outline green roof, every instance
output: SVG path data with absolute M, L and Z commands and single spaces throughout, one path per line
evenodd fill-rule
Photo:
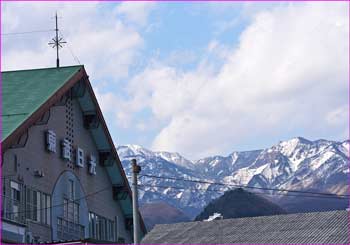
M 40 107 L 76 73 L 84 66 L 68 66 L 70 67 L 51 68 L 27 70 L 10 71 L 2 72 L 2 111 L 1 115 L 2 123 L 2 137 L 1 142 L 5 139 Z

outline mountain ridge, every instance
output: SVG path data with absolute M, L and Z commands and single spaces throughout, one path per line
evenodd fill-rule
M 137 145 L 119 146 L 117 150 L 126 173 L 130 174 L 130 160 L 135 157 L 142 168 L 141 174 L 155 175 L 165 177 L 173 177 L 181 179 L 199 179 L 214 182 L 222 182 L 237 185 L 246 185 L 258 187 L 291 189 L 300 190 L 316 189 L 325 192 L 332 192 L 338 194 L 344 194 L 348 191 L 349 159 L 349 140 L 341 141 L 336 141 L 320 139 L 312 141 L 302 137 L 296 137 L 289 140 L 279 142 L 268 148 L 249 151 L 234 151 L 226 156 L 211 156 L 194 161 L 190 161 L 178 153 L 164 152 L 154 152 Z M 188 216 L 193 217 L 206 205 L 212 200 L 222 195 L 224 191 L 231 189 L 226 186 L 186 182 L 166 179 L 160 179 L 141 177 L 140 182 L 144 185 L 140 191 L 140 203 L 147 203 L 158 201 L 164 201 L 185 212 Z M 277 195 L 274 199 L 280 199 Z

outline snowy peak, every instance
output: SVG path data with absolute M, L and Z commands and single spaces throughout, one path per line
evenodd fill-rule
M 298 149 L 308 149 L 314 145 L 314 142 L 311 141 L 301 137 L 297 137 L 286 141 L 281 141 L 279 144 L 272 147 L 271 148 L 271 149 L 279 151 L 283 154 L 289 157 L 296 151 L 298 151 Z
M 184 167 L 189 169 L 193 169 L 194 167 L 193 163 L 189 160 L 185 158 L 178 153 L 174 153 L 162 151 L 158 152 L 154 152 L 143 147 L 138 145 L 132 144 L 126 144 L 128 145 L 124 145 L 117 147 L 117 151 L 120 158 L 123 159 L 137 158 L 148 159 L 153 159 L 160 158 L 160 160 L 164 160 L 179 166 Z
M 210 156 L 194 162 L 188 160 L 178 153 L 164 152 L 154 152 L 137 145 L 127 145 L 118 147 L 118 153 L 127 174 L 131 172 L 130 163 L 130 158 L 136 158 L 142 167 L 142 173 L 151 175 L 166 176 L 178 178 L 207 180 L 213 182 L 222 182 L 240 185 L 246 185 L 260 187 L 293 189 L 294 190 L 305 190 L 314 189 L 324 192 L 343 194 L 348 190 L 349 158 L 349 140 L 341 142 L 331 141 L 322 139 L 313 141 L 300 137 L 287 140 L 265 149 L 232 153 L 227 156 Z M 196 214 L 213 199 L 219 196 L 230 187 L 220 187 L 207 184 L 186 182 L 154 178 L 143 178 L 139 180 L 150 187 L 144 187 L 140 194 L 141 204 L 156 201 L 164 201 L 184 211 L 188 216 L 192 217 Z M 218 192 L 207 191 L 205 190 L 221 188 Z
M 348 140 L 343 142 L 342 142 L 339 148 L 340 151 L 348 157 L 349 157 L 350 145 L 350 141 Z
M 290 140 L 280 142 L 279 144 L 274 146 L 270 148 L 271 150 L 278 151 L 287 157 L 290 161 L 292 170 L 295 171 L 300 168 L 300 167 L 306 159 L 309 159 L 325 152 L 328 148 L 333 147 L 337 144 L 336 142 L 322 139 L 311 141 L 301 137 L 297 137 Z
M 126 145 L 118 146 L 117 149 L 118 154 L 121 159 L 126 158 L 136 157 L 138 156 L 149 157 L 153 155 L 153 152 L 149 150 L 138 145 L 133 144 L 130 144 Z
M 164 152 L 154 152 L 154 155 L 158 157 L 162 158 L 170 162 L 172 162 L 176 164 L 177 165 L 187 168 L 192 169 L 194 168 L 194 164 L 189 160 L 185 158 L 178 153 L 174 153 L 166 152 L 162 151 Z

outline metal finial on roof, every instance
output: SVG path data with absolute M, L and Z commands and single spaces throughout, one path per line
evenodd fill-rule
M 58 20 L 57 13 L 56 11 L 55 18 L 55 22 L 56 26 L 55 31 L 56 34 L 54 38 L 52 38 L 52 42 L 47 43 L 50 45 L 52 45 L 52 48 L 56 48 L 56 67 L 58 68 L 60 66 L 59 61 L 59 48 L 61 48 L 63 47 L 62 44 L 66 43 L 61 36 L 60 38 L 58 32 L 59 32 L 58 25 Z

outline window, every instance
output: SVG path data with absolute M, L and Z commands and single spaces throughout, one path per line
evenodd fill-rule
M 29 189 L 31 188 L 26 188 L 26 218 L 33 221 L 39 222 L 41 221 L 40 217 L 41 211 L 40 213 L 41 207 L 41 193 L 35 190 Z
M 10 198 L 10 214 L 8 218 L 9 218 L 16 221 L 20 221 L 20 217 L 21 201 L 22 203 L 21 196 L 21 186 L 19 183 L 12 181 L 10 183 L 10 191 L 11 189 Z
M 116 234 L 115 223 L 114 221 L 108 219 L 90 212 L 89 215 L 89 237 L 92 238 L 99 240 L 106 241 L 115 241 L 116 236 L 114 235 Z
M 74 200 L 75 196 L 75 189 L 74 182 L 73 180 L 69 180 L 68 183 L 68 196 L 70 200 Z
M 50 195 L 46 195 L 46 214 L 45 218 L 46 216 L 45 224 L 46 224 L 50 225 L 51 223 L 51 197 Z
M 11 186 L 11 199 L 19 202 L 20 200 L 20 184 L 17 183 L 13 181 L 12 180 L 10 184 Z
M 114 222 L 110 220 L 108 220 L 107 223 L 107 240 L 110 241 L 115 241 L 115 236 L 114 238 L 115 233 L 114 232 L 115 228 L 114 226 Z
M 17 222 L 24 223 L 28 220 L 39 222 L 50 225 L 51 213 L 51 196 L 47 194 L 34 190 L 29 187 L 11 180 L 8 182 L 4 181 L 3 190 L 3 205 L 4 212 L 3 214 L 6 218 Z M 10 187 L 10 189 L 7 188 Z
M 99 220 L 99 216 L 95 215 L 95 223 L 96 227 L 95 236 L 96 239 L 100 240 L 100 231 Z
M 106 240 L 107 238 L 107 227 L 106 223 L 107 225 L 107 220 L 105 218 L 101 218 L 100 221 L 100 236 L 101 240 Z
M 115 220 L 114 224 L 115 222 L 114 231 L 114 237 L 115 241 L 118 241 L 119 237 L 119 229 L 118 231 L 119 227 L 119 217 L 117 216 L 116 215 Z
M 95 231 L 96 227 L 95 220 L 95 214 L 90 212 L 89 213 L 89 235 L 90 237 L 94 237 L 96 236 L 95 233 L 96 235 Z
M 69 201 L 68 204 L 68 213 L 67 211 L 68 216 L 65 218 L 70 221 L 74 221 L 74 210 L 73 206 L 74 208 L 74 203 L 71 201 Z
M 79 224 L 68 221 L 63 218 L 59 217 L 58 216 L 57 223 L 57 232 L 59 239 L 72 240 L 77 239 L 81 239 L 85 237 L 85 231 L 84 226 Z
M 63 218 L 70 222 L 79 223 L 79 204 L 73 201 L 66 199 L 64 199 L 63 208 L 64 217 Z
M 63 229 L 62 220 L 63 219 L 59 218 L 57 220 L 57 231 L 58 237 L 62 237 L 63 235 Z
M 80 224 L 79 217 L 79 203 L 75 202 L 74 201 L 64 197 L 63 202 L 63 217 L 59 217 L 57 222 L 58 230 L 58 235 L 59 239 L 67 240 L 74 239 L 80 239 L 85 237 L 85 228 L 84 226 Z M 68 195 L 72 197 L 70 194 Z
M 68 199 L 64 199 L 63 212 L 64 219 L 65 217 L 67 220 L 68 214 Z
M 42 207 L 41 211 L 42 223 L 48 225 L 52 224 L 51 223 L 51 196 L 47 194 L 43 193 L 42 192 L 41 207 Z
M 79 204 L 75 203 L 73 203 L 73 222 L 75 223 L 79 223 Z
M 40 192 L 34 191 L 33 192 L 33 220 L 40 222 L 40 214 L 39 210 L 41 209 L 40 206 L 41 199 Z

